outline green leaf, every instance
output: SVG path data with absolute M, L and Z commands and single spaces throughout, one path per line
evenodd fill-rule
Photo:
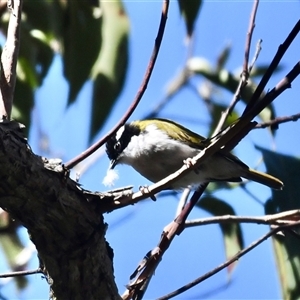
M 83 85 L 90 78 L 91 71 L 101 47 L 101 29 L 102 19 L 100 16 L 100 8 L 92 7 L 89 1 L 67 1 L 65 10 L 64 21 L 65 28 L 63 38 L 64 49 L 63 54 L 64 74 L 70 85 L 68 100 L 68 104 L 73 103 Z
M 251 72 L 251 76 L 252 78 L 255 77 L 260 77 L 264 75 L 269 67 L 269 64 L 264 65 L 260 64 L 262 65 L 258 65 L 254 66 L 254 67 Z M 280 65 L 274 70 L 274 74 L 280 71 L 282 71 L 283 67 Z
M 20 271 L 25 269 L 29 260 L 20 261 L 20 255 L 25 248 L 21 241 L 17 231 L 19 224 L 18 222 L 13 222 L 7 212 L 2 211 L 0 214 L 0 248 L 2 248 L 5 258 L 11 270 L 16 271 Z M 24 289 L 27 285 L 28 281 L 26 277 L 22 276 L 23 277 L 15 277 L 15 280 L 18 290 Z
M 49 1 L 38 1 L 24 0 L 23 13 L 27 16 L 25 17 L 21 27 L 20 57 L 22 57 L 28 61 L 28 63 L 34 71 L 36 78 L 36 85 L 41 85 L 48 72 L 54 56 L 54 51 L 57 51 L 60 38 L 58 32 L 62 30 L 62 9 L 57 0 Z
M 12 117 L 26 125 L 25 129 L 28 133 L 30 122 L 30 116 L 33 103 L 35 89 L 42 84 L 43 80 L 47 74 L 53 59 L 54 53 L 52 46 L 54 39 L 55 24 L 59 23 L 57 19 L 54 21 L 56 14 L 54 12 L 54 4 L 58 1 L 39 1 L 35 2 L 28 0 L 24 0 L 23 13 L 24 17 L 22 21 L 20 40 L 20 46 L 17 70 L 17 79 L 12 113 Z M 3 19 L 0 25 L 6 33 L 7 25 L 7 20 Z
M 17 78 L 14 99 L 12 114 L 12 117 L 25 125 L 25 130 L 27 134 L 30 126 L 30 116 L 34 101 L 34 92 L 36 88 L 42 84 L 43 80 L 47 74 L 53 58 L 53 52 L 48 46 L 30 36 L 27 31 L 23 34 L 21 40 L 20 54 L 18 59 L 17 74 Z
M 222 114 L 227 108 L 225 105 L 211 102 L 211 107 L 210 114 L 211 116 L 210 129 L 209 135 L 210 137 L 218 124 L 219 121 Z M 239 116 L 236 111 L 233 111 L 227 118 L 225 123 L 223 127 L 225 128 L 231 124 L 239 118 Z
M 25 135 L 28 135 L 28 133 L 30 122 L 31 111 L 33 106 L 34 100 L 34 92 L 33 90 L 28 83 L 23 81 L 18 78 L 17 78 L 14 98 L 14 102 L 12 112 L 12 118 L 25 125 Z
M 228 60 L 232 49 L 231 44 L 228 43 L 221 51 L 219 55 L 218 56 L 217 60 L 216 69 L 217 72 L 225 67 L 225 63 L 226 64 Z
M 0 237 L 0 245 L 2 249 L 6 259 L 11 269 L 15 271 L 19 271 L 25 269 L 23 268 L 18 268 L 18 261 L 17 263 L 18 256 L 22 251 L 24 248 L 20 239 L 16 232 L 5 232 L 7 233 L 2 233 Z M 28 285 L 28 281 L 26 277 L 22 276 L 23 277 L 16 277 L 15 280 L 18 289 L 20 290 L 24 289 Z
M 273 208 L 276 212 L 280 212 L 293 209 L 300 209 L 300 202 L 299 198 L 300 188 L 299 182 L 300 174 L 300 159 L 295 157 L 277 153 L 257 146 L 255 148 L 262 152 L 263 158 L 266 166 L 267 172 L 283 181 L 284 187 L 282 191 L 272 190 L 272 200 L 269 200 L 274 203 Z
M 233 94 L 234 94 L 238 86 L 240 79 L 239 77 L 233 74 L 225 69 L 221 69 L 217 71 L 203 58 L 199 57 L 194 57 L 189 60 L 187 64 L 189 70 L 196 74 L 204 76 L 205 78 L 209 80 L 216 85 L 227 90 Z M 248 83 L 242 91 L 241 96 L 241 100 L 246 104 L 248 103 L 252 96 L 257 86 L 250 78 Z M 264 122 L 270 121 L 268 120 L 275 118 L 275 113 L 274 109 L 272 105 L 270 105 L 263 110 L 259 115 L 260 119 Z M 264 96 L 264 94 L 261 95 Z
M 225 248 L 226 258 L 229 259 L 233 257 L 237 252 L 243 249 L 244 245 L 242 233 L 240 224 L 236 223 L 220 223 L 220 227 L 222 231 L 223 235 Z M 223 201 L 217 198 L 210 196 L 203 196 L 197 204 L 198 207 L 206 211 L 215 216 L 230 215 L 235 215 L 235 211 L 230 205 Z M 231 265 L 228 268 L 229 273 L 231 273 L 237 262 L 236 262 Z
M 186 25 L 187 33 L 189 37 L 192 35 L 194 29 L 194 25 L 201 7 L 202 1 L 200 0 L 178 0 L 179 7 L 181 14 L 183 17 L 185 21 Z
M 101 127 L 122 89 L 125 81 L 128 61 L 128 45 L 129 21 L 122 4 L 121 1 L 103 1 L 101 4 L 103 14 L 102 37 L 102 48 L 97 60 L 93 68 L 92 77 L 94 80 L 92 106 L 92 117 L 90 138 L 92 138 Z
M 17 76 L 13 107 L 12 113 L 12 117 L 25 125 L 25 130 L 27 135 L 30 125 L 30 116 L 34 101 L 34 91 L 39 85 L 42 80 L 39 76 L 37 70 L 36 64 L 37 64 L 36 56 L 39 51 L 34 40 L 31 36 L 28 30 L 28 26 L 24 26 L 21 30 L 21 39 L 19 55 L 17 69 Z
M 63 28 L 61 20 L 63 9 L 58 0 L 46 0 L 40 1 L 24 0 L 22 12 L 26 15 L 25 21 L 30 24 L 30 29 L 37 29 L 46 34 L 58 34 Z
M 294 157 L 276 153 L 259 147 L 256 148 L 262 152 L 268 173 L 269 173 L 281 179 L 284 183 L 284 189 L 281 191 L 272 190 L 272 198 L 266 202 L 265 207 L 266 214 L 271 214 L 300 208 L 300 202 L 299 198 L 300 190 L 299 180 L 300 176 L 300 160 Z M 277 235 L 272 238 L 278 270 L 282 291 L 282 299 L 300 299 L 300 250 L 299 230 L 298 232 L 298 238 L 286 231 L 282 237 L 282 235 Z

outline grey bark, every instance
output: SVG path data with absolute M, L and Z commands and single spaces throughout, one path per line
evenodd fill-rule
M 21 134 L 18 122 L 1 122 L 0 127 L 0 206 L 10 213 L 12 217 L 20 221 L 28 230 L 29 235 L 36 247 L 43 271 L 50 285 L 50 297 L 54 299 L 120 299 L 114 280 L 112 263 L 113 253 L 105 239 L 106 226 L 101 213 L 101 201 L 89 202 L 84 193 L 77 183 L 71 180 L 62 165 L 50 161 L 34 154 Z

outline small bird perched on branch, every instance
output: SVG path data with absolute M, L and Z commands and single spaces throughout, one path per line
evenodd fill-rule
M 169 120 L 163 119 L 145 119 L 131 122 L 124 125 L 117 132 L 106 144 L 106 151 L 110 160 L 110 164 L 107 175 L 103 182 L 107 185 L 111 184 L 115 176 L 112 171 L 117 164 L 126 164 L 131 166 L 144 177 L 153 182 L 157 182 L 178 170 L 182 166 L 184 162 L 198 154 L 208 145 L 209 140 L 195 133 L 179 124 Z M 218 181 L 237 182 L 242 181 L 241 177 L 260 183 L 274 189 L 283 189 L 283 183 L 278 179 L 268 174 L 251 169 L 234 155 L 230 153 L 225 153 L 218 151 L 203 162 L 196 169 L 192 169 L 185 175 L 173 183 L 169 188 L 172 189 L 181 189 L 190 186 L 194 186 L 204 182 L 214 182 Z

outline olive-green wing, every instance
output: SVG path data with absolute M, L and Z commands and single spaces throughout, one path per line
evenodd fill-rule
M 147 126 L 156 121 L 160 122 L 155 124 L 162 130 L 168 133 L 169 136 L 175 140 L 179 140 L 188 145 L 194 148 L 201 149 L 202 149 L 209 144 L 209 140 L 181 125 L 173 121 L 164 119 L 157 118 L 155 119 L 148 119 L 141 121 L 140 122 L 140 127 L 142 131 L 146 126 Z

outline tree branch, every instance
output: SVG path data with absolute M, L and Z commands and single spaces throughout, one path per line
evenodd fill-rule
M 180 288 L 175 291 L 157 299 L 158 300 L 165 300 L 170 299 L 180 294 L 197 285 L 207 279 L 211 277 L 242 257 L 270 237 L 281 231 L 297 226 L 299 226 L 300 222 L 296 222 L 292 223 L 294 224 L 283 225 L 273 229 L 256 241 L 252 243 L 246 248 L 240 251 L 230 259 L 225 262 L 214 269 L 210 271 L 186 285 Z
M 275 214 L 269 215 L 265 215 L 260 217 L 240 216 L 228 215 L 213 217 L 197 219 L 193 220 L 189 220 L 185 222 L 185 228 L 198 226 L 210 224 L 231 223 L 250 223 L 270 225 L 281 225 L 294 223 L 295 221 L 300 219 L 300 210 L 291 210 Z
M 275 127 L 277 128 L 279 124 L 283 124 L 284 123 L 293 121 L 294 122 L 298 121 L 298 120 L 300 117 L 300 113 L 296 113 L 298 114 L 291 115 L 291 116 L 277 117 L 274 119 L 267 122 L 260 123 L 255 126 L 254 129 L 258 129 L 263 128 L 270 127 L 274 128 Z
M 7 3 L 8 8 L 10 9 L 11 13 L 8 26 L 7 38 L 1 57 L 0 85 L 0 115 L 5 118 L 9 120 L 11 115 L 15 87 L 16 77 L 16 70 L 17 60 L 19 52 L 19 46 L 20 26 L 23 0 L 9 0 Z
M 157 246 L 153 250 L 149 251 L 137 268 L 131 276 L 130 279 L 136 277 L 131 283 L 127 285 L 127 289 L 122 297 L 125 300 L 133 298 L 134 299 L 142 299 L 143 296 L 151 278 L 153 275 L 164 254 L 167 250 L 171 244 L 175 236 L 180 234 L 184 228 L 184 224 L 189 214 L 207 187 L 208 183 L 202 183 L 194 193 L 190 200 L 187 204 L 175 219 L 175 220 L 165 227 L 161 235 L 161 239 Z
M 0 274 L 0 278 L 17 277 L 22 276 L 20 277 L 24 276 L 36 274 L 40 273 L 43 274 L 42 270 L 39 267 L 38 269 L 32 270 L 18 271 L 6 273 Z
M 288 36 L 285 40 L 279 47 L 266 72 L 259 83 L 248 104 L 244 112 L 243 111 L 243 116 L 249 113 L 253 108 L 259 100 L 259 99 L 269 80 L 280 62 L 285 53 L 295 38 L 298 34 L 300 30 L 300 20 L 299 20 L 291 31 Z
M 255 0 L 254 2 L 252 11 L 249 23 L 249 27 L 248 29 L 245 47 L 245 53 L 243 67 L 243 69 L 242 78 L 244 75 L 245 79 L 244 81 L 246 85 L 247 83 L 245 82 L 247 82 L 249 75 L 249 69 L 248 64 L 249 60 L 249 56 L 251 45 L 252 37 L 255 26 L 255 20 L 259 2 L 259 0 Z
M 33 154 L 26 141 L 22 136 L 21 132 L 16 129 L 16 122 L 2 122 L 0 126 L 0 206 L 7 211 L 23 225 L 28 229 L 29 235 L 36 247 L 41 264 L 40 268 L 50 284 L 52 296 L 58 299 L 99 299 L 99 295 L 104 299 L 120 299 L 114 280 L 112 262 L 113 255 L 111 249 L 105 240 L 106 225 L 100 212 L 99 202 L 90 203 L 77 183 L 71 180 L 62 165 L 55 160 L 51 161 Z
M 243 70 L 241 74 L 240 81 L 232 100 L 228 107 L 222 114 L 218 124 L 215 130 L 213 135 L 214 135 L 221 131 L 221 130 L 224 125 L 227 118 L 231 113 L 239 100 L 240 100 L 240 96 L 242 91 L 248 83 L 249 73 L 252 70 L 248 68 L 250 50 L 252 37 L 255 26 L 255 21 L 259 0 L 255 0 L 253 6 L 252 12 L 250 17 L 249 26 L 246 39 L 245 48 L 245 52 L 243 66 Z M 255 56 L 253 60 L 254 62 L 255 60 L 256 54 L 260 52 L 257 51 Z

